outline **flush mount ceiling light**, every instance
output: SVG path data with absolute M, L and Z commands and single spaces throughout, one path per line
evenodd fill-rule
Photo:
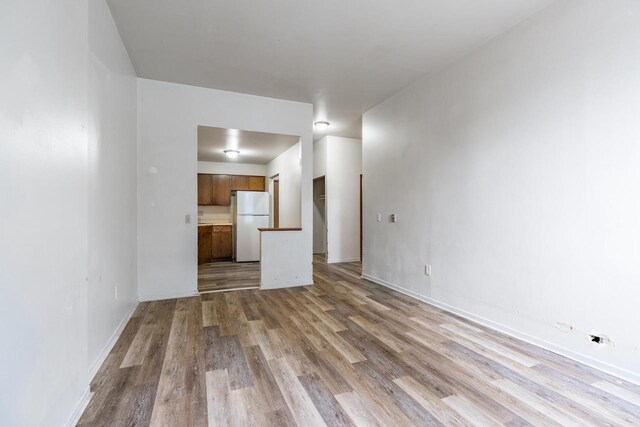
M 330 125 L 330 123 L 326 121 L 318 121 L 314 123 L 314 126 L 317 130 L 322 131 L 326 130 Z
M 239 154 L 240 153 L 238 150 L 228 149 L 229 150 L 224 150 L 224 152 L 228 158 L 236 158 Z

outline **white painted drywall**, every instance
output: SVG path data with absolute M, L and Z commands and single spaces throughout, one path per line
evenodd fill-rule
M 88 275 L 88 359 L 93 371 L 97 370 L 100 357 L 111 337 L 137 300 L 136 279 L 137 275 L 136 232 L 136 150 L 137 78 L 107 5 L 103 0 L 89 1 L 89 136 L 88 168 L 89 172 Z
M 267 172 L 267 165 L 236 163 L 214 162 L 198 161 L 197 168 L 199 173 L 221 174 L 240 175 L 266 176 Z
M 363 141 L 365 220 L 364 274 L 373 277 L 559 351 L 640 382 L 640 336 L 637 311 L 640 304 L 640 130 L 640 2 L 627 0 L 601 1 L 561 1 L 454 64 L 406 88 L 364 115 Z M 598 348 L 586 338 L 589 331 L 605 334 L 615 342 L 615 346 Z M 555 327 L 557 321 L 574 325 L 575 332 L 565 333 Z M 424 264 L 432 264 L 432 278 L 424 276 Z M 390 223 L 386 216 L 397 212 L 398 223 Z M 376 213 L 382 214 L 383 222 L 376 222 Z
M 325 176 L 327 244 L 327 263 L 350 262 L 360 260 L 360 175 L 362 171 L 362 141 L 357 139 L 327 136 L 314 143 L 314 154 L 318 154 L 314 161 L 314 177 Z M 320 222 L 316 226 L 319 231 Z
M 311 275 L 309 271 L 312 265 L 311 247 L 308 248 L 309 252 L 309 260 L 303 260 L 299 252 L 299 246 L 298 242 L 303 231 L 273 231 L 261 232 L 261 254 L 260 258 L 261 270 L 261 290 L 309 285 L 313 284 Z
M 0 43 L 0 192 L 0 286 L 3 295 L 0 301 L 0 325 L 3 344 L 0 348 L 1 371 L 0 392 L 0 425 L 61 425 L 82 394 L 87 384 L 87 115 L 87 3 L 68 0 L 58 2 L 42 1 L 35 2 L 5 1 L 0 5 L 0 24 L 4 42 Z M 42 218 L 42 207 L 47 207 L 46 219 Z
M 327 262 L 331 263 L 360 261 L 360 175 L 362 171 L 362 140 L 356 139 L 327 136 L 327 169 L 326 176 L 327 236 Z
M 135 84 L 130 83 L 131 69 L 106 6 L 102 1 L 60 1 L 5 1 L 0 6 L 0 27 L 8 43 L 0 43 L 0 213 L 0 284 L 3 294 L 0 304 L 1 339 L 6 345 L 0 346 L 0 425 L 61 425 L 82 409 L 79 405 L 88 397 L 89 369 L 118 327 L 134 297 L 135 275 L 135 195 L 135 126 Z M 104 227 L 117 227 L 122 236 L 104 236 Z M 115 301 L 113 287 L 116 283 L 122 286 L 119 298 Z M 98 302 L 103 289 L 110 300 Z M 96 191 L 107 192 L 98 197 Z M 128 253 L 134 258 L 124 260 Z
M 312 141 L 312 105 L 308 104 L 175 84 L 138 79 L 138 289 L 140 299 L 145 300 L 195 294 L 197 287 L 197 234 L 195 217 L 197 213 L 197 125 L 296 135 L 302 136 L 301 213 L 303 232 L 297 234 L 291 242 L 296 248 L 297 260 L 304 271 L 304 281 L 311 278 L 312 227 L 311 210 Z M 192 214 L 192 224 L 185 224 L 185 214 Z
M 327 138 L 325 137 L 318 141 L 314 142 L 313 147 L 314 158 L 313 159 L 313 179 L 320 177 L 325 176 L 327 171 Z
M 273 227 L 273 182 L 269 179 L 277 175 L 279 178 L 279 228 L 294 228 L 301 227 L 301 143 L 297 143 L 286 151 L 267 164 L 267 172 L 269 191 L 271 195 L 271 223 Z
M 300 142 L 290 148 L 267 165 L 267 175 L 269 190 L 273 198 L 273 182 L 270 178 L 279 175 L 279 228 L 295 228 L 302 227 L 302 231 L 270 231 L 261 233 L 261 289 L 269 289 L 302 286 L 312 284 L 312 235 L 313 231 L 312 214 L 312 195 L 313 153 L 312 140 L 301 138 Z M 271 222 L 273 226 L 273 202 L 271 208 Z M 302 238 L 305 242 L 304 246 L 299 243 Z M 304 250 L 308 251 L 305 255 L 299 252 Z
M 316 196 L 320 193 L 326 194 L 326 181 L 324 178 L 327 168 L 327 139 L 323 138 L 314 142 L 313 147 L 314 156 L 313 161 L 313 175 L 314 181 L 313 188 L 313 250 L 314 254 L 325 254 L 327 250 L 327 234 L 326 211 L 326 199 L 320 199 Z

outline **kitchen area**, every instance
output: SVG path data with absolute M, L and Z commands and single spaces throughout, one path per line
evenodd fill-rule
M 281 209 L 283 205 L 285 218 L 293 211 L 285 204 L 281 205 L 280 186 L 282 178 L 287 185 L 292 175 L 280 166 L 284 159 L 294 158 L 299 145 L 299 137 L 229 129 L 214 128 L 198 126 L 197 202 L 198 224 L 197 240 L 198 292 L 211 292 L 260 287 L 261 232 L 279 229 Z
M 198 173 L 198 287 L 200 292 L 214 290 L 233 289 L 241 287 L 255 287 L 259 285 L 259 233 L 258 228 L 268 228 L 270 224 L 269 217 L 269 193 L 265 191 L 265 176 L 258 176 Z

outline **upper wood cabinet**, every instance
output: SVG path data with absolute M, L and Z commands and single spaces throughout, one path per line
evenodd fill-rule
M 250 183 L 249 176 L 235 175 L 233 175 L 231 179 L 231 190 L 244 191 L 246 191 L 250 189 Z
M 252 191 L 265 191 L 265 177 L 261 176 L 250 176 L 249 179 L 249 190 Z
M 261 176 L 227 175 L 207 174 L 198 174 L 198 206 L 205 206 L 211 205 L 220 206 L 229 206 L 231 202 L 231 191 L 265 191 L 265 177 Z
M 229 206 L 231 203 L 231 177 L 228 175 L 212 175 L 213 199 L 213 205 L 220 206 Z
M 212 175 L 206 174 L 198 174 L 198 205 L 200 206 L 213 204 L 213 184 Z

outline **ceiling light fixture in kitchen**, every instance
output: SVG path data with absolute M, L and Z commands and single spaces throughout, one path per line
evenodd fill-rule
M 228 149 L 229 150 L 224 150 L 224 154 L 225 153 L 227 157 L 232 159 L 237 157 L 238 156 L 240 152 L 238 150 Z
M 326 121 L 318 121 L 314 123 L 314 127 L 319 131 L 325 131 L 330 125 L 330 123 Z

